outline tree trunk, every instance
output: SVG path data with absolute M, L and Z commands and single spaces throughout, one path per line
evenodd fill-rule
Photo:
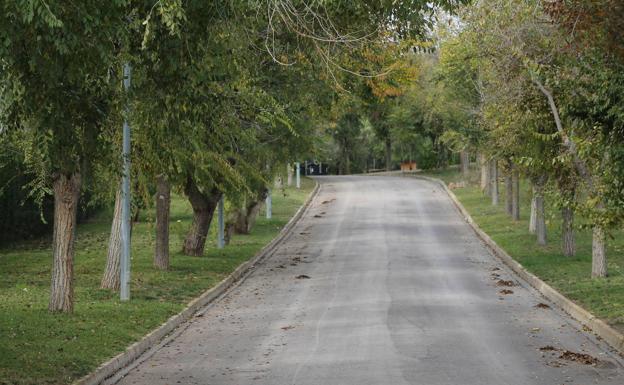
M 461 167 L 462 177 L 466 182 L 469 176 L 469 170 L 470 160 L 469 153 L 465 150 L 460 152 L 460 161 Z
M 225 226 L 224 238 L 224 242 L 225 246 L 230 244 L 232 238 L 236 232 L 235 230 L 235 226 L 233 223 L 229 223 Z
M 255 224 L 257 218 L 261 210 L 264 205 L 264 200 L 260 201 L 258 201 L 249 209 L 247 213 L 246 224 L 247 224 L 246 233 L 249 234 L 253 228 Z
M 563 252 L 564 256 L 569 257 L 573 257 L 576 253 L 576 249 L 574 229 L 573 224 L 574 212 L 571 207 L 564 207 L 562 210 L 562 234 Z
M 490 165 L 491 169 L 490 173 L 491 183 L 491 197 L 492 205 L 498 205 L 499 201 L 498 177 L 498 169 L 497 162 L 495 159 L 490 161 Z
M 120 289 L 120 266 L 121 244 L 122 203 L 122 199 L 121 184 L 116 192 L 114 211 L 108 248 L 107 260 L 104 273 L 100 287 L 103 289 L 110 289 L 116 291 Z
M 537 243 L 540 245 L 546 245 L 547 241 L 546 232 L 545 215 L 544 204 L 543 187 L 539 185 L 535 199 L 536 214 L 536 218 L 535 229 L 537 237 Z
M 597 278 L 602 278 L 607 277 L 606 243 L 606 239 L 605 235 L 604 230 L 601 225 L 594 225 L 593 229 L 592 250 L 592 277 Z
M 283 182 L 282 175 L 277 175 L 274 180 L 274 187 L 277 189 L 282 189 L 283 187 Z
M 512 192 L 513 190 L 512 197 L 512 220 L 516 221 L 520 221 L 520 192 L 519 173 L 516 167 L 512 165 Z
M 226 227 L 232 227 L 233 234 L 247 234 L 247 218 L 246 211 L 247 211 L 246 206 L 244 208 L 238 209 L 229 215 L 228 216 L 228 224 Z
M 249 234 L 255 224 L 256 219 L 258 215 L 265 203 L 268 192 L 267 190 L 263 190 L 255 199 L 248 199 L 246 203 L 239 209 L 230 214 L 228 217 L 226 228 L 234 234 Z
M 156 236 L 154 260 L 154 266 L 161 270 L 168 270 L 169 266 L 169 228 L 170 206 L 170 184 L 165 175 L 158 175 L 157 180 L 156 207 Z
M 75 232 L 76 228 L 78 203 L 80 195 L 81 181 L 81 174 L 76 172 L 68 175 L 62 174 L 55 177 L 53 182 L 54 202 L 53 247 L 53 264 L 49 307 L 49 311 L 73 312 L 73 267 Z
M 292 185 L 293 175 L 293 168 L 291 164 L 287 164 L 287 185 L 290 186 Z
M 485 155 L 479 154 L 478 158 L 481 172 L 480 173 L 480 185 L 481 191 L 488 195 L 489 195 L 489 171 L 488 162 Z
M 255 224 L 257 218 L 261 210 L 265 203 L 266 198 L 269 192 L 266 189 L 261 192 L 256 200 L 252 201 L 252 203 L 247 206 L 246 215 L 246 234 L 250 233 Z
M 446 169 L 448 166 L 448 151 L 445 145 L 441 141 L 438 137 L 432 135 L 431 139 L 434 144 L 434 146 L 437 156 L 437 167 L 440 169 Z
M 504 178 L 505 188 L 505 206 L 506 212 L 509 216 L 513 216 L 513 188 L 512 175 L 513 167 L 511 162 L 507 165 L 509 166 Z
M 184 241 L 183 248 L 183 254 L 193 256 L 199 256 L 203 255 L 206 239 L 212 218 L 215 210 L 221 197 L 222 193 L 215 188 L 208 193 L 201 192 L 193 179 L 189 177 L 185 187 L 185 192 L 191 204 L 193 211 L 193 221 L 190 229 Z
M 140 213 L 141 209 L 140 207 L 136 207 L 135 211 L 132 216 L 131 223 L 138 223 L 140 218 Z
M 532 235 L 536 233 L 536 227 L 537 219 L 536 221 L 537 214 L 536 195 L 537 197 L 536 189 L 534 185 L 533 184 L 532 189 L 531 207 L 530 216 L 529 227 L 529 231 Z
M 392 169 L 392 146 L 390 137 L 387 137 L 385 140 L 386 163 L 386 171 L 391 171 Z

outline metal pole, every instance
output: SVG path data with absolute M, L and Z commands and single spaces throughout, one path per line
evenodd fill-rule
M 130 169 L 131 133 L 127 115 L 129 108 L 126 107 L 126 115 L 123 126 L 123 154 L 122 201 L 121 243 L 120 278 L 120 301 L 128 301 L 130 298 L 130 266 L 131 252 L 130 245 L 131 241 L 130 226 L 131 197 L 130 194 Z M 131 84 L 131 67 L 127 62 L 123 69 L 123 83 L 126 93 L 129 89 Z
M 268 191 L 266 199 L 266 217 L 267 219 L 271 219 L 272 217 L 272 190 L 270 189 L 268 189 Z
M 219 199 L 218 208 L 218 232 L 217 247 L 220 249 L 224 248 L 225 243 L 224 234 L 224 229 L 225 225 L 224 220 L 224 198 L 223 194 L 220 200 Z
M 300 163 L 298 162 L 295 163 L 296 167 L 296 188 L 299 189 L 300 189 Z

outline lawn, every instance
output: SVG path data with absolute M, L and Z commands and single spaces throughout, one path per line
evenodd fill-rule
M 482 193 L 476 183 L 477 175 L 471 175 L 471 182 L 464 188 L 455 188 L 453 192 L 472 216 L 476 223 L 516 260 L 533 273 L 571 299 L 619 330 L 624 332 L 624 232 L 620 230 L 612 232 L 613 239 L 609 239 L 607 252 L 608 260 L 609 277 L 605 279 L 591 279 L 591 231 L 587 229 L 577 229 L 577 255 L 571 258 L 563 256 L 561 249 L 561 220 L 558 211 L 547 204 L 547 226 L 548 244 L 544 246 L 537 246 L 535 236 L 528 231 L 530 204 L 530 186 L 523 180 L 521 184 L 521 221 L 513 222 L 504 211 L 505 188 L 503 183 L 500 184 L 500 206 L 492 206 L 490 199 Z M 461 177 L 456 168 L 444 171 L 427 172 L 423 174 L 439 178 L 448 183 L 461 181 Z
M 50 242 L 51 237 L 0 249 L 0 384 L 66 384 L 86 374 L 108 359 L 124 350 L 128 346 L 184 308 L 189 301 L 217 283 L 273 239 L 301 205 L 314 187 L 314 181 L 303 178 L 301 191 L 288 187 L 283 193 L 275 188 L 273 196 L 273 219 L 267 220 L 262 213 L 251 234 L 235 236 L 230 245 L 221 250 L 215 248 L 216 226 L 212 226 L 204 257 L 190 257 L 180 254 L 182 241 L 192 219 L 192 211 L 187 201 L 181 196 L 172 196 L 171 217 L 171 269 L 163 273 L 152 267 L 154 243 L 154 211 L 146 211 L 133 229 L 131 301 L 123 303 L 118 300 L 118 294 L 98 287 L 104 269 L 112 212 L 103 212 L 87 223 L 79 225 L 77 235 L 75 269 L 75 310 L 73 314 L 50 314 L 47 310 L 52 260 Z

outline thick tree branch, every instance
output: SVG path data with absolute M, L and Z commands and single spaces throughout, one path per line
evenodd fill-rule
M 548 100 L 549 105 L 554 118 L 557 130 L 562 137 L 563 143 L 567 150 L 573 156 L 573 162 L 579 174 L 587 184 L 591 192 L 595 192 L 593 180 L 592 176 L 585 162 L 579 157 L 576 145 L 566 133 L 563 128 L 558 110 L 552 94 L 540 81 L 537 77 L 532 76 L 532 81 L 546 97 Z

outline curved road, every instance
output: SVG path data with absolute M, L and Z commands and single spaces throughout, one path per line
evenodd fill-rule
M 120 384 L 303 385 L 366 385 L 497 385 L 624 384 L 624 370 L 620 360 L 591 335 L 578 331 L 578 325 L 556 309 L 535 307 L 545 300 L 506 270 L 488 251 L 462 219 L 444 192 L 432 183 L 411 178 L 357 176 L 317 178 L 323 189 L 287 240 L 243 282 L 193 320 L 176 337 L 145 358 L 122 379 Z M 513 287 L 498 286 L 499 280 L 512 281 Z M 514 293 L 501 294 L 504 289 Z

